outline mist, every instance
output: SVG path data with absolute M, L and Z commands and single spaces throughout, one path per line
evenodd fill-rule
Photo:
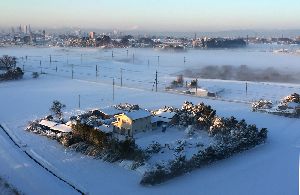
M 229 65 L 216 66 L 214 65 L 210 65 L 202 68 L 196 69 L 186 69 L 181 73 L 186 77 L 198 78 L 209 79 L 234 80 L 241 81 L 246 81 L 269 82 L 293 83 L 300 83 L 300 77 L 299 79 L 300 72 L 295 72 L 280 70 L 272 67 L 262 68 L 252 68 L 246 65 L 235 66 Z

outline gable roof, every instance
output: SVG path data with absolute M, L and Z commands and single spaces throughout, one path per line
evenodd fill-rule
M 164 111 L 160 109 L 161 110 L 159 110 L 154 113 L 155 115 L 155 116 L 168 119 L 172 119 L 176 114 L 175 112 L 165 111 Z
M 126 115 L 126 116 L 132 120 L 136 120 L 139 119 L 149 117 L 151 116 L 151 113 L 149 111 L 142 109 L 138 110 L 132 111 L 124 114 Z
M 58 123 L 51 121 L 45 120 L 43 120 L 39 122 L 39 124 L 47 127 L 51 128 L 57 125 Z
M 54 130 L 59 131 L 65 133 L 67 133 L 72 132 L 72 128 L 64 124 L 59 124 L 51 128 Z
M 116 109 L 115 107 L 111 106 L 107 107 L 104 108 L 99 110 L 101 112 L 106 115 L 112 116 L 123 113 L 125 112 L 122 110 Z

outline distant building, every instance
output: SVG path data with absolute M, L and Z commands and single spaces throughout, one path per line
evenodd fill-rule
M 89 38 L 92 39 L 94 39 L 96 35 L 96 33 L 94 32 L 90 32 L 89 34 Z

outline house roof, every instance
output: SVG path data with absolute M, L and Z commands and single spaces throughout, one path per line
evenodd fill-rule
M 116 109 L 115 107 L 111 106 L 108 106 L 110 107 L 105 107 L 105 108 L 98 110 L 101 112 L 106 115 L 112 116 L 115 115 L 120 114 L 125 112 L 122 110 Z
M 59 124 L 51 128 L 52 129 L 56 131 L 61 131 L 59 132 L 67 133 L 72 132 L 72 128 L 64 124 Z
M 42 120 L 42 122 L 41 120 L 39 124 L 50 128 L 54 127 L 54 126 L 58 124 L 52 121 L 44 120 Z
M 96 128 L 100 129 L 99 130 L 105 133 L 112 133 L 113 131 L 113 130 L 112 126 L 104 125 L 102 125 Z
M 68 133 L 72 131 L 72 128 L 71 127 L 64 124 L 59 124 L 52 121 L 45 120 L 41 120 L 39 124 L 50 128 L 51 130 L 58 131 L 66 133 Z
M 143 118 L 150 117 L 151 115 L 151 113 L 149 111 L 142 109 L 138 110 L 137 110 L 126 113 L 125 115 L 132 120 L 135 120 Z
M 172 119 L 176 114 L 175 112 L 171 112 L 160 110 L 159 110 L 156 112 L 155 113 L 156 116 L 168 119 Z
M 298 104 L 300 103 L 290 102 L 286 105 L 290 108 L 296 108 L 300 106 L 300 104 Z

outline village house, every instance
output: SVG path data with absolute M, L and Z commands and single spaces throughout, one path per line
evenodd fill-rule
M 112 123 L 115 132 L 132 137 L 135 133 L 143 131 L 148 131 L 152 129 L 151 120 L 151 114 L 149 111 L 142 109 L 138 109 L 140 110 L 134 110 L 130 112 L 119 114 L 115 116 L 116 120 L 116 121 Z

